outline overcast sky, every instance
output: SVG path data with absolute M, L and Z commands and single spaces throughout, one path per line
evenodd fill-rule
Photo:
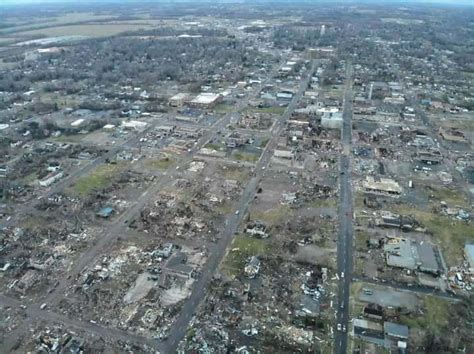
M 386 0 L 387 3 L 393 2 L 398 3 L 436 3 L 453 4 L 474 5 L 474 0 Z M 14 5 L 50 3 L 66 3 L 71 2 L 78 3 L 79 0 L 0 0 L 0 5 Z M 143 2 L 165 2 L 169 3 L 176 2 L 209 2 L 214 3 L 217 1 L 207 0 L 143 0 Z M 79 2 L 90 3 L 110 2 L 122 3 L 130 0 L 85 0 Z M 359 2 L 356 0 L 335 0 L 336 3 L 349 2 L 353 4 Z M 372 2 L 380 4 L 380 1 L 370 0 L 361 0 L 362 3 Z M 322 2 L 328 3 L 332 0 L 322 0 Z M 140 0 L 131 0 L 133 2 L 140 2 Z M 282 1 L 293 2 L 289 0 L 284 0 Z M 255 2 L 260 2 L 263 0 L 258 0 Z M 245 0 L 250 3 L 253 1 Z M 225 2 L 233 2 L 228 0 Z M 283 0 L 275 0 L 278 2 Z M 307 2 L 309 0 L 302 0 Z

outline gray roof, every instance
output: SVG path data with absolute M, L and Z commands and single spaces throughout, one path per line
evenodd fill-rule
M 400 338 L 408 338 L 409 333 L 409 329 L 407 326 L 394 323 L 390 322 L 384 322 L 384 331 L 386 335 Z
M 434 272 L 443 271 L 443 266 L 441 261 L 441 257 L 438 249 L 431 245 L 426 242 L 418 245 L 417 248 L 420 265 L 420 270 Z
M 398 243 L 386 243 L 384 246 L 384 250 L 386 254 L 387 264 L 391 266 L 410 269 L 413 270 L 418 269 L 422 271 L 435 273 L 444 271 L 443 263 L 441 259 L 441 255 L 437 247 L 427 242 L 418 243 L 418 242 L 408 239 L 400 239 Z
M 474 266 L 474 244 L 466 244 L 465 247 L 465 252 L 466 258 L 469 263 L 470 267 Z

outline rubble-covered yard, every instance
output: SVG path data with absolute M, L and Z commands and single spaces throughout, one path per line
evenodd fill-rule
M 59 310 L 70 317 L 86 321 L 93 321 L 101 324 L 151 337 L 164 338 L 174 316 L 178 313 L 180 304 L 188 297 L 191 291 L 192 285 L 207 257 L 205 247 L 182 246 L 156 239 L 152 239 L 142 236 L 139 243 L 121 242 L 107 255 L 100 258 L 96 263 L 89 266 L 80 276 L 76 285 L 69 289 L 66 295 L 59 303 Z
M 323 347 L 329 344 L 330 328 L 328 321 L 330 314 L 328 310 L 331 295 L 327 289 L 327 269 L 315 266 L 299 264 L 274 255 L 259 255 L 257 260 L 251 260 L 236 277 L 230 278 L 224 274 L 215 279 L 198 315 L 188 331 L 185 350 L 202 350 L 209 347 L 216 351 L 234 350 L 244 347 L 252 353 L 255 349 L 270 351 L 313 352 L 315 347 Z
M 69 328 L 63 324 L 53 321 L 49 322 L 29 319 L 31 321 L 29 335 L 16 338 L 9 338 L 7 343 L 13 342 L 13 350 L 24 352 L 47 353 L 70 353 L 91 352 L 102 353 L 106 352 L 131 351 L 137 351 L 145 353 L 153 353 L 155 350 L 145 343 L 137 343 L 131 339 L 124 337 L 120 339 L 110 338 L 98 332 L 93 334 L 95 323 L 82 323 L 79 328 Z
M 188 351 L 209 349 L 214 351 L 245 350 L 252 352 L 258 349 L 266 351 L 312 352 L 317 348 L 331 348 L 334 287 L 336 221 L 337 210 L 332 202 L 326 202 L 337 196 L 337 187 L 319 185 L 317 181 L 303 178 L 301 173 L 278 165 L 267 169 L 253 201 L 225 258 L 207 296 L 188 333 L 183 348 Z
M 153 202 L 141 211 L 139 219 L 135 220 L 131 226 L 149 234 L 154 237 L 161 237 L 169 239 L 179 239 L 204 242 L 215 241 L 218 234 L 225 224 L 225 219 L 231 211 L 233 204 L 240 194 L 250 176 L 250 169 L 230 163 L 215 161 L 211 159 L 195 159 L 188 164 L 182 172 L 181 178 L 175 180 L 155 197 Z

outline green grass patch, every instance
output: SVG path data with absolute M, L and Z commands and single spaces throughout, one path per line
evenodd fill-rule
M 251 220 L 259 220 L 265 222 L 267 226 L 274 225 L 290 218 L 293 216 L 293 211 L 290 207 L 281 205 L 273 209 L 251 213 Z
M 38 174 L 37 172 L 33 172 L 25 176 L 21 179 L 22 183 L 24 183 L 30 185 L 36 182 L 38 178 Z
M 234 159 L 239 161 L 250 162 L 252 163 L 257 161 L 259 157 L 258 155 L 248 153 L 240 152 L 236 152 L 232 155 Z
M 468 206 L 469 203 L 463 193 L 459 191 L 446 188 L 440 188 L 429 186 L 431 187 L 425 187 L 425 191 L 428 196 L 438 202 L 443 201 L 447 203 L 451 206 Z
M 261 113 L 278 114 L 282 114 L 285 112 L 286 108 L 287 107 L 274 106 L 272 107 L 253 108 L 248 109 L 250 110 L 249 111 L 257 113 Z
M 253 256 L 257 256 L 266 254 L 269 250 L 269 245 L 267 241 L 260 239 L 248 237 L 244 235 L 237 235 L 234 240 L 232 244 L 231 249 L 227 255 L 224 261 L 223 268 L 224 273 L 229 275 L 234 276 L 240 273 L 243 269 L 249 257 Z
M 364 273 L 364 268 L 366 261 L 365 259 L 361 259 L 360 257 L 356 257 L 355 259 L 354 266 L 354 272 L 357 274 L 363 275 Z
M 355 299 L 358 296 L 362 289 L 364 285 L 364 283 L 358 282 L 353 282 L 352 284 L 351 282 L 350 292 L 350 296 Z
M 354 194 L 354 208 L 357 209 L 365 209 L 366 207 L 364 204 L 364 197 L 365 199 L 364 193 L 357 191 Z
M 204 148 L 212 150 L 214 150 L 218 151 L 222 149 L 223 145 L 218 144 L 214 143 L 207 143 L 204 147 Z
M 249 170 L 240 166 L 238 167 L 230 166 L 226 166 L 226 169 L 222 168 L 220 171 L 221 175 L 226 179 L 231 180 L 235 180 L 241 182 L 242 182 L 246 181 L 249 177 Z
M 223 201 L 222 203 L 217 206 L 212 210 L 215 210 L 218 214 L 222 215 L 226 215 L 229 214 L 232 210 L 232 203 L 228 201 Z
M 305 204 L 305 207 L 310 208 L 334 208 L 337 206 L 338 200 L 335 198 L 317 198 Z
M 227 113 L 235 111 L 235 106 L 231 104 L 221 103 L 220 103 L 214 107 L 214 111 L 218 113 Z
M 370 238 L 370 236 L 368 232 L 366 231 L 360 230 L 355 232 L 355 245 L 357 250 L 362 251 L 366 251 L 367 249 L 367 244 Z
M 353 303 L 351 306 L 350 311 L 351 317 L 359 317 L 363 312 L 364 305 L 363 305 L 359 303 Z
M 110 185 L 114 178 L 123 171 L 127 165 L 127 163 L 123 162 L 122 163 L 112 164 L 107 164 L 99 166 L 95 169 L 88 175 L 80 178 L 70 187 L 70 191 L 74 194 L 79 196 L 84 197 L 92 193 L 92 192 L 101 190 L 105 188 Z
M 168 157 L 163 157 L 165 158 L 155 159 L 150 159 L 145 162 L 146 167 L 153 169 L 164 170 L 168 169 L 170 166 L 174 164 L 176 160 L 174 158 Z
M 401 323 L 413 328 L 418 328 L 426 330 L 437 335 L 442 335 L 444 331 L 449 323 L 450 309 L 452 305 L 449 301 L 431 296 L 425 296 L 424 303 L 425 311 L 422 316 L 418 315 L 402 315 L 400 318 Z
M 85 135 L 83 134 L 67 135 L 63 135 L 62 133 L 62 135 L 55 137 L 51 138 L 51 140 L 56 142 L 73 143 L 79 143 L 83 139 Z
M 259 147 L 263 149 L 264 148 L 265 148 L 268 143 L 270 139 L 269 138 L 266 138 L 262 139 L 259 145 Z
M 462 262 L 464 245 L 467 241 L 474 242 L 474 228 L 470 224 L 442 215 L 440 215 L 408 207 L 398 206 L 395 211 L 405 215 L 411 215 L 421 222 L 427 230 L 433 234 L 433 239 L 441 245 L 444 257 L 449 266 L 458 265 Z

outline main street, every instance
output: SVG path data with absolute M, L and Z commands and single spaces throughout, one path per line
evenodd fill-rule
M 182 169 L 193 160 L 198 151 L 217 135 L 219 131 L 229 124 L 233 114 L 233 112 L 227 114 L 208 129 L 204 133 L 192 149 L 185 154 L 177 163 L 172 165 L 160 179 L 158 183 L 151 185 L 130 208 L 114 220 L 107 230 L 90 249 L 83 254 L 71 268 L 67 273 L 67 277 L 60 280 L 58 286 L 45 298 L 43 302 L 49 304 L 54 305 L 62 298 L 68 286 L 75 282 L 84 269 L 88 267 L 101 254 L 111 249 L 128 223 L 139 215 L 140 211 L 154 198 L 159 191 L 179 178 Z M 253 97 L 249 97 L 240 101 L 236 108 L 236 112 L 239 112 L 248 106 L 248 102 Z M 277 69 L 275 68 L 261 86 L 254 91 L 257 95 L 263 85 L 275 74 Z
M 353 210 L 350 159 L 351 147 L 352 125 L 352 66 L 348 64 L 346 72 L 346 83 L 344 96 L 343 115 L 343 124 L 341 134 L 341 143 L 343 148 L 343 152 L 340 158 L 340 202 L 338 215 L 339 223 L 339 229 L 337 249 L 337 269 L 339 277 L 338 292 L 338 300 L 336 318 L 337 323 L 341 330 L 335 332 L 335 353 L 340 354 L 346 353 L 347 349 L 347 330 L 349 322 L 349 300 L 352 271 L 353 237 L 353 227 L 352 222 Z
M 163 352 L 169 352 L 163 349 L 164 343 L 160 343 L 141 336 L 127 335 L 127 333 L 96 324 L 70 319 L 63 315 L 52 312 L 55 306 L 61 300 L 83 271 L 92 264 L 97 257 L 111 249 L 122 233 L 128 222 L 139 215 L 140 210 L 165 186 L 171 183 L 179 177 L 181 171 L 195 156 L 201 148 L 217 135 L 217 132 L 229 124 L 233 114 L 241 111 L 247 107 L 249 102 L 276 73 L 281 65 L 279 62 L 264 82 L 255 89 L 253 94 L 239 102 L 234 112 L 227 114 L 206 131 L 193 148 L 165 172 L 159 182 L 149 187 L 134 204 L 121 215 L 116 218 L 96 243 L 77 259 L 58 281 L 56 287 L 46 296 L 36 303 L 30 303 L 20 302 L 0 294 L 0 305 L 17 307 L 24 306 L 26 318 L 14 331 L 8 343 L 4 343 L 4 348 L 13 349 L 18 340 L 27 330 L 30 320 L 40 320 L 61 323 L 81 329 L 90 333 L 102 333 L 107 334 L 105 338 L 125 341 L 126 339 L 137 344 L 144 344 Z M 277 142 L 277 138 L 272 140 L 268 144 L 255 168 L 259 171 L 246 188 L 237 208 L 245 209 L 245 200 L 250 201 L 261 177 L 262 166 L 267 166 Z M 202 273 L 212 275 L 223 256 L 226 248 L 225 244 L 218 243 L 218 248 L 214 247 L 210 252 L 211 256 Z M 190 300 L 185 304 L 189 306 L 197 306 L 199 301 L 204 297 L 205 288 L 212 277 L 202 276 L 196 285 Z M 279 133 L 295 107 L 297 101 L 302 95 L 309 82 L 311 75 L 309 75 L 285 113 L 275 125 Z M 86 173 L 96 166 L 105 162 L 106 155 L 89 163 L 76 175 L 53 189 L 55 193 L 74 181 L 78 176 Z M 237 228 L 240 221 L 233 213 L 230 218 L 224 235 L 233 235 L 232 228 Z M 129 146 L 139 139 L 140 134 L 128 140 L 125 144 Z M 181 315 L 178 319 L 179 323 L 189 323 L 189 319 Z M 185 328 L 175 337 L 180 339 L 184 337 Z M 46 311 L 40 310 L 40 305 L 44 303 L 49 307 Z M 48 190 L 44 196 L 52 195 L 53 190 Z M 31 206 L 25 206 L 25 210 L 30 210 Z M 186 315 L 186 307 L 181 313 Z M 221 258 L 216 258 L 213 254 L 217 255 Z M 218 253 L 221 248 L 221 254 Z
M 284 128 L 287 121 L 304 93 L 315 70 L 316 64 L 314 61 L 305 79 L 301 83 L 299 89 L 283 114 L 274 126 L 272 136 L 255 167 L 253 176 L 247 185 L 239 201 L 227 221 L 226 227 L 220 236 L 218 242 L 213 248 L 209 250 L 209 258 L 201 273 L 201 276 L 194 285 L 192 293 L 183 306 L 177 319 L 170 331 L 167 341 L 163 343 L 166 354 L 176 352 L 180 341 L 184 339 L 186 331 L 200 304 L 204 300 L 207 290 L 212 279 L 232 242 L 233 237 L 245 215 L 246 212 L 251 202 L 254 198 L 260 182 L 269 164 L 274 151 L 278 143 L 279 137 Z

